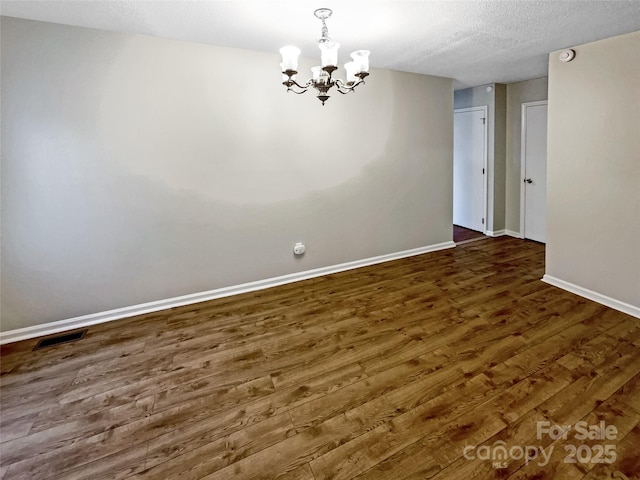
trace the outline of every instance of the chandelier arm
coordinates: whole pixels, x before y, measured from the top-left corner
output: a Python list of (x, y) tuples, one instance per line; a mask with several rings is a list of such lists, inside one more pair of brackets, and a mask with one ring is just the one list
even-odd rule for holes
[(304, 89), (300, 91), (297, 91), (291, 88), (287, 88), (287, 92), (293, 92), (295, 94), (299, 95), (304, 94), (307, 90), (308, 89)]
[(361, 85), (359, 84), (364, 83), (361, 79), (355, 82), (351, 85), (346, 84), (341, 80), (336, 78), (335, 83), (335, 84), (339, 92), (345, 94), (354, 91), (356, 86)]
[[(313, 85), (313, 80), (311, 79), (307, 81), (304, 85), (301, 85), (290, 77), (290, 78), (282, 83), (287, 87), (287, 92), (291, 91), (292, 92), (299, 95), (305, 93), (309, 88), (309, 87)], [(297, 87), (301, 91), (295, 91), (297, 90), (293, 87)]]
[(312, 84), (312, 80), (306, 81), (305, 85), (301, 85), (291, 78), (288, 78), (290, 79), (283, 83), (289, 88), (290, 88), (294, 85), (299, 88), (304, 90), (308, 89), (311, 84)]
[(290, 91), (294, 93), (299, 94), (303, 93), (307, 91), (307, 88), (300, 87), (300, 91), (297, 91), (294, 87), (293, 85), (284, 85), (287, 87), (286, 90), (288, 92)]

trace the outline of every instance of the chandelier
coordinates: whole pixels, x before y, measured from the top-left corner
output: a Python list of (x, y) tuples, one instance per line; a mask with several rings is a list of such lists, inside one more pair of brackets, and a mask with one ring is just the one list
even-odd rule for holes
[(326, 21), (332, 14), (332, 10), (327, 8), (316, 9), (314, 14), (322, 23), (321, 37), (317, 40), (321, 53), (321, 61), (322, 65), (311, 68), (312, 76), (304, 85), (299, 84), (296, 79), (300, 49), (294, 46), (287, 46), (280, 49), (282, 60), (281, 66), (283, 77), (283, 83), (287, 88), (287, 92), (291, 91), (297, 94), (302, 94), (312, 87), (317, 90), (317, 97), (323, 105), (330, 97), (329, 92), (334, 86), (338, 92), (345, 94), (353, 91), (357, 85), (364, 84), (364, 78), (369, 75), (369, 50), (358, 50), (351, 54), (352, 61), (345, 64), (346, 76), (346, 81), (337, 78), (333, 78), (333, 74), (338, 68), (337, 64), (339, 43), (333, 41), (329, 38)]

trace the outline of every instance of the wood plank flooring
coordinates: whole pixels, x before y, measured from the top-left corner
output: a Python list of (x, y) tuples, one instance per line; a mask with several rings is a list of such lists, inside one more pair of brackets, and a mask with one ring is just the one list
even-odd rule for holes
[[(2, 346), (0, 479), (283, 479), (295, 480), (354, 479), (580, 479), (640, 479), (640, 321), (541, 282), (544, 271), (544, 245), (503, 237), (465, 244), (454, 249), (404, 259), (242, 295), (168, 310), (91, 327), (83, 340), (32, 352), (36, 340)], [(598, 424), (602, 421), (617, 428), (614, 463), (565, 463), (566, 448), (574, 438), (537, 437), (537, 421), (553, 425)], [(497, 445), (539, 447), (537, 459), (511, 458), (502, 464), (464, 454), (466, 446), (489, 449)], [(580, 443), (595, 447), (598, 441), (590, 440)]]
[(483, 233), (476, 231), (457, 225), (453, 225), (453, 241), (457, 244), (462, 242), (466, 242), (472, 240), (476, 240), (486, 238), (486, 237)]

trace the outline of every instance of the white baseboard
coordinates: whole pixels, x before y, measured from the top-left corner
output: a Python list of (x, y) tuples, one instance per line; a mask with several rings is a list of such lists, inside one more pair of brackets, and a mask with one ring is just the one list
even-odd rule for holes
[(541, 281), (565, 290), (583, 297), (609, 307), (640, 319), (640, 307), (635, 306), (615, 299), (599, 293), (590, 290), (545, 274)]
[(61, 320), (9, 331), (0, 332), (0, 344), (4, 344), (89, 326), (138, 315), (230, 296), (248, 292), (255, 291), (339, 272), (399, 259), (455, 247), (455, 243), (451, 241), (437, 244), (364, 259), (271, 278), (223, 288), (156, 301), (107, 311)]
[(503, 236), (505, 235), (517, 238), (523, 238), (519, 232), (516, 232), (511, 230), (505, 229), (500, 229), (502, 230), (492, 231), (487, 230), (486, 234), (487, 236), (496, 237)]

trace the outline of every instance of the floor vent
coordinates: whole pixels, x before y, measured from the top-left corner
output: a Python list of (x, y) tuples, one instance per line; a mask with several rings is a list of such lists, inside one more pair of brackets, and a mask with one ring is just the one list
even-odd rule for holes
[(58, 335), (42, 339), (37, 343), (33, 350), (37, 350), (52, 346), (68, 343), (80, 340), (84, 337), (88, 329), (81, 330), (69, 333), (65, 333)]

